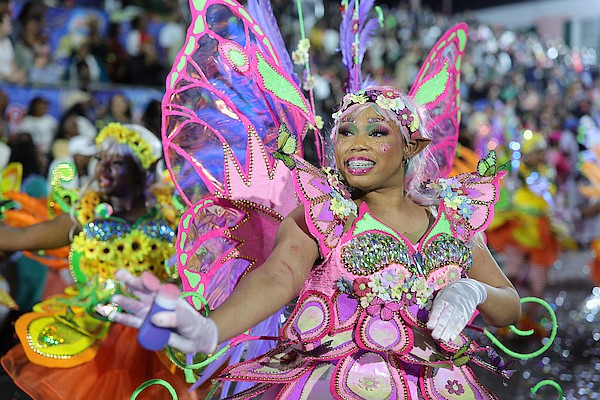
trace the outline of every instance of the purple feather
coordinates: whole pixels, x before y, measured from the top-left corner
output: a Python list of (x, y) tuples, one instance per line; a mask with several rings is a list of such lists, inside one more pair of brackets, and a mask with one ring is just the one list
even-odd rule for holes
[[(378, 26), (378, 18), (373, 18), (368, 19), (368, 13), (374, 4), (374, 0), (365, 0), (360, 2), (358, 12), (359, 31), (358, 34), (358, 62), (355, 67), (352, 50), (355, 40), (355, 34), (352, 30), (354, 19), (355, 0), (351, 0), (342, 15), (342, 21), (340, 25), (340, 50), (342, 54), (342, 61), (347, 70), (348, 75), (347, 80), (347, 91), (354, 91), (364, 87), (361, 71), (361, 67), (368, 44), (371, 38)], [(355, 71), (358, 70), (358, 75)]]
[(359, 63), (362, 63), (365, 54), (367, 49), (367, 46), (373, 35), (379, 26), (379, 22), (377, 18), (370, 18), (364, 25), (359, 35)]
[(365, 21), (371, 8), (372, 8), (374, 4), (374, 0), (361, 0), (359, 4), (359, 21), (361, 26), (364, 26)]
[(351, 28), (352, 24), (354, 0), (352, 0), (342, 15), (342, 20), (340, 26), (340, 48), (342, 55), (342, 60), (344, 65), (347, 69), (351, 68), (352, 64), (352, 44), (354, 40), (354, 35)]
[(300, 79), (294, 71), (294, 67), (289, 53), (286, 47), (280, 31), (278, 27), (278, 23), (274, 15), (270, 1), (271, 0), (249, 0), (247, 6), (249, 12), (270, 40), (273, 46), (274, 51), (279, 57), (281, 61), (283, 69), (290, 74), (297, 84), (300, 85)]

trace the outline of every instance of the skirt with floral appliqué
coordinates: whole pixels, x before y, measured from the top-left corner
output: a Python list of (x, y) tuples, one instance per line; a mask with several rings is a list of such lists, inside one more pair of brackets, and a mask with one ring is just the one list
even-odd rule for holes
[(312, 356), (304, 356), (297, 346), (288, 344), (278, 346), (261, 357), (239, 363), (226, 369), (221, 376), (221, 380), (258, 382), (252, 388), (228, 397), (233, 400), (258, 398), (262, 400), (289, 399), (405, 399), (409, 400), (424, 399), (430, 400), (449, 399), (475, 399), (480, 400), (497, 399), (497, 397), (481, 384), (467, 365), (436, 367), (411, 363), (390, 352), (382, 353), (362, 350), (346, 357), (330, 360)]

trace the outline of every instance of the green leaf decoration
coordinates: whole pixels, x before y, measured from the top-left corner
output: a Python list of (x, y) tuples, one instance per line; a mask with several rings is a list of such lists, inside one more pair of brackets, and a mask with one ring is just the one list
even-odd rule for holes
[(257, 52), (256, 55), (258, 61), (257, 65), (258, 71), (262, 80), (262, 85), (282, 100), (286, 101), (302, 109), (306, 114), (310, 114), (304, 97), (295, 86), (291, 83), (270, 65), (261, 54)]
[(422, 105), (435, 101), (445, 90), (449, 80), (448, 66), (447, 61), (441, 70), (424, 82), (415, 95), (414, 99), (417, 104)]

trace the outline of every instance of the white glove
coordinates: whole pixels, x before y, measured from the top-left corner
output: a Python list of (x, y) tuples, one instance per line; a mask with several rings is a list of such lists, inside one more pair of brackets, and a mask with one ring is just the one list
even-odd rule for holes
[(449, 341), (454, 340), (465, 327), (473, 315), (478, 305), (483, 303), (487, 297), (487, 292), (483, 284), (476, 280), (468, 278), (463, 278), (442, 288), (433, 301), (433, 306), (427, 324), (427, 328), (432, 330), (432, 337), (437, 340)]
[[(174, 311), (167, 311), (159, 312), (152, 316), (152, 323), (157, 326), (172, 329), (168, 343), (171, 346), (185, 353), (203, 353), (210, 354), (215, 350), (218, 343), (218, 332), (216, 324), (210, 319), (203, 316), (183, 298), (179, 298)], [(114, 275), (127, 286), (137, 299), (121, 295), (116, 295), (111, 299), (129, 313), (111, 312), (108, 316), (109, 320), (136, 328), (141, 326), (151, 308), (160, 284), (159, 279), (146, 271), (139, 277), (135, 277), (125, 270), (120, 270)]]
[(179, 298), (174, 312), (170, 311), (159, 312), (152, 316), (151, 320), (153, 324), (160, 327), (169, 328), (174, 330), (170, 335), (168, 343), (171, 346), (185, 353), (201, 353), (210, 354), (214, 352), (218, 343), (218, 328), (212, 319), (204, 317), (191, 305), (184, 298)]
[(137, 277), (134, 276), (126, 270), (120, 269), (115, 273), (115, 277), (128, 288), (137, 299), (121, 295), (114, 295), (111, 300), (128, 312), (122, 313), (114, 311), (109, 313), (107, 316), (109, 320), (138, 329), (142, 324), (152, 306), (155, 297), (161, 284), (158, 278), (148, 272), (143, 272), (141, 276)]

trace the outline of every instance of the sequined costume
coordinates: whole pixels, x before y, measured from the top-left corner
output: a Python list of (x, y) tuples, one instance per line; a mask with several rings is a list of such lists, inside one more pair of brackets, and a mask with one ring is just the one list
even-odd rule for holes
[(479, 383), (466, 362), (470, 361), (487, 366), (480, 356), (487, 351), (473, 343), (463, 334), (454, 342), (438, 342), (432, 339), (426, 325), (432, 300), (442, 287), (466, 276), (472, 262), (471, 251), (466, 242), (489, 223), (497, 193), (499, 176), (486, 177), (464, 174), (452, 179), (442, 179), (429, 183), (442, 197), (426, 234), (415, 244), (371, 215), (366, 202), (360, 205), (356, 218), (344, 229), (349, 218), (333, 211), (330, 203), (344, 192), (329, 185), (336, 180), (299, 161), (296, 168), (297, 190), (305, 205), (307, 225), (319, 244), (323, 262), (314, 267), (300, 293), (297, 305), (281, 330), (279, 344), (265, 355), (226, 368), (221, 378), (225, 380), (258, 382), (256, 386), (231, 398), (236, 399), (249, 398), (265, 392), (279, 399), (297, 399), (312, 395), (319, 399), (456, 398), (495, 399), (494, 395)]
[[(500, 175), (465, 175), (446, 181), (436, 179), (451, 172), (460, 121), (460, 67), (467, 40), (467, 26), (460, 23), (443, 35), (425, 61), (408, 95), (418, 107), (426, 109), (430, 117), (421, 121), (394, 93), (371, 91), (372, 82), (363, 81), (359, 66), (378, 19), (366, 17), (374, 2), (344, 2), (340, 44), (343, 61), (349, 71), (347, 103), (371, 101), (405, 119), (407, 130), (431, 132), (430, 156), (431, 190), (439, 190), (441, 200), (428, 234), (416, 246), (371, 216), (365, 203), (347, 232), (344, 228), (354, 204), (340, 189), (332, 171), (322, 172), (302, 159), (304, 140), (308, 132), (319, 138), (319, 119), (300, 87), (310, 88), (309, 80), (302, 86), (283, 43), (267, 0), (250, 0), (248, 11), (233, 0), (209, 0), (202, 2), (189, 1), (192, 19), (184, 49), (180, 52), (167, 79), (167, 89), (163, 101), (163, 143), (167, 167), (187, 209), (181, 217), (176, 245), (179, 275), (190, 303), (205, 314), (221, 306), (242, 277), (263, 264), (273, 248), (275, 234), (283, 218), (300, 204), (304, 205), (307, 225), (320, 247), (323, 263), (313, 269), (292, 315), (280, 330), (284, 309), (241, 334), (225, 342), (204, 362), (186, 368), (203, 370), (194, 388), (214, 376), (224, 364), (230, 364), (221, 375), (221, 396), (236, 393), (233, 398), (249, 398), (258, 394), (294, 399), (310, 392), (317, 398), (416, 398), (418, 392), (429, 398), (458, 398), (469, 391), (476, 399), (494, 398), (473, 376), (467, 362), (486, 363), (475, 354), (487, 352), (463, 337), (456, 343), (435, 343), (425, 331), (428, 308), (435, 291), (466, 274), (470, 267), (471, 253), (465, 242), (488, 225)], [(369, 264), (356, 263), (351, 252), (371, 245), (380, 239), (378, 250)], [(310, 44), (302, 39), (292, 59), (305, 59)], [(372, 373), (357, 372), (362, 362)]]
[[(14, 348), (2, 359), (2, 364), (19, 386), (34, 398), (80, 399), (93, 397), (91, 391), (102, 386), (102, 396), (118, 398), (128, 398), (136, 387), (150, 378), (157, 377), (173, 381), (166, 367), (168, 363), (137, 345), (135, 330), (100, 320), (94, 311), (96, 304), (106, 302), (120, 287), (113, 277), (117, 267), (125, 267), (136, 275), (145, 270), (152, 271), (163, 280), (167, 278), (162, 262), (174, 253), (173, 242), (175, 236), (172, 218), (170, 223), (161, 215), (159, 206), (170, 206), (162, 203), (132, 224), (120, 219), (93, 213), (94, 209), (98, 210), (99, 196), (94, 192), (89, 192), (82, 198), (82, 209), (78, 216), (83, 223), (82, 231), (74, 238), (70, 255), (72, 274), (77, 284), (66, 291), (64, 295), (52, 298), (35, 306), (33, 312), (24, 315), (16, 322), (15, 327), (22, 345)], [(159, 390), (148, 393), (159, 398), (167, 392)], [(179, 380), (179, 387), (184, 394), (183, 380)]]

